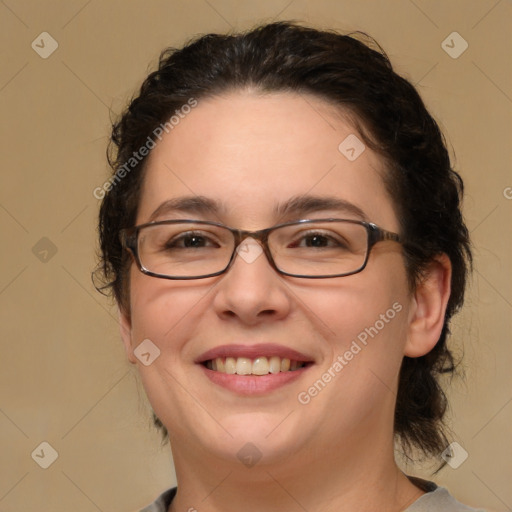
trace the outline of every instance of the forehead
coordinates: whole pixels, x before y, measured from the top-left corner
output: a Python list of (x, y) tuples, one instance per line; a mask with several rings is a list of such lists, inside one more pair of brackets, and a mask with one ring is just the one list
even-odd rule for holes
[(252, 228), (273, 223), (281, 204), (305, 195), (337, 197), (362, 209), (369, 220), (397, 227), (391, 201), (386, 191), (382, 177), (385, 169), (381, 158), (366, 147), (347, 117), (330, 104), (314, 96), (289, 93), (262, 94), (248, 91), (240, 91), (217, 97), (201, 100), (155, 147), (148, 158), (137, 223), (148, 221), (155, 209), (167, 200), (187, 196), (198, 196), (212, 198), (220, 208), (217, 214), (223, 216), (222, 222), (237, 222), (238, 227)]

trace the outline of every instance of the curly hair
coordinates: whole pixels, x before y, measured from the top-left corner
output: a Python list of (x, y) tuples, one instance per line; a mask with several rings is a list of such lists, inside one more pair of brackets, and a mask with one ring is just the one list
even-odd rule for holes
[[(101, 291), (109, 290), (123, 310), (129, 313), (129, 255), (121, 248), (119, 230), (135, 225), (146, 158), (139, 159), (127, 173), (126, 164), (160, 126), (192, 98), (199, 100), (237, 90), (251, 88), (263, 93), (286, 92), (315, 95), (349, 116), (365, 143), (382, 157), (386, 164), (385, 185), (393, 200), (404, 239), (404, 259), (411, 290), (421, 279), (428, 266), (436, 256), (446, 253), (452, 264), (451, 291), (441, 336), (433, 349), (427, 355), (416, 358), (404, 357), (400, 372), (393, 432), (407, 455), (415, 447), (428, 457), (437, 456), (448, 444), (443, 421), (448, 402), (439, 382), (440, 375), (454, 372), (454, 359), (447, 345), (450, 319), (463, 303), (466, 282), (472, 259), (469, 235), (461, 213), (463, 186), (460, 176), (452, 168), (444, 137), (413, 85), (394, 71), (386, 54), (372, 38), (360, 32), (343, 35), (333, 31), (318, 30), (291, 22), (278, 22), (260, 26), (247, 32), (227, 35), (209, 34), (195, 39), (181, 49), (170, 48), (161, 53), (158, 69), (147, 76), (139, 92), (113, 127), (108, 157), (112, 170), (111, 180), (105, 190), (99, 216), (100, 253), (98, 267), (94, 273), (96, 286)], [(166, 433), (165, 428), (154, 414), (154, 423)], [(123, 179), (119, 179), (119, 170), (124, 168)]]

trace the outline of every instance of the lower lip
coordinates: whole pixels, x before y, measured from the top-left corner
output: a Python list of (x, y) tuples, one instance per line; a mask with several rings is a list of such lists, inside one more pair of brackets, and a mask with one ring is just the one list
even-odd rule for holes
[(271, 374), (260, 376), (229, 374), (211, 370), (202, 365), (200, 365), (208, 378), (214, 383), (238, 394), (245, 395), (261, 395), (275, 390), (300, 378), (308, 369), (310, 365), (298, 369), (293, 371), (282, 372), (275, 374)]

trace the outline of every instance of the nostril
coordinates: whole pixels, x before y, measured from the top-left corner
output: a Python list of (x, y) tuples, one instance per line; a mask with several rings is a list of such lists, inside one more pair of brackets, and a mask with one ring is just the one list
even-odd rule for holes
[[(256, 316), (261, 316), (265, 317), (270, 316), (277, 314), (277, 311), (274, 309), (265, 309), (256, 314), (258, 315)], [(237, 316), (237, 313), (232, 310), (228, 309), (223, 312), (224, 315), (229, 317), (232, 318)]]

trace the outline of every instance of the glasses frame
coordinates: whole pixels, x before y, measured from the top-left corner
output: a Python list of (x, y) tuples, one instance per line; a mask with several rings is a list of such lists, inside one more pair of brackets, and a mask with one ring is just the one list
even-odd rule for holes
[[(146, 223), (121, 230), (119, 234), (122, 247), (130, 252), (140, 271), (146, 275), (158, 278), (173, 280), (194, 280), (218, 276), (227, 272), (233, 263), (239, 246), (246, 238), (251, 237), (260, 243), (267, 259), (273, 269), (280, 274), (285, 276), (309, 279), (323, 279), (349, 276), (361, 272), (367, 265), (373, 246), (379, 242), (387, 240), (402, 243), (400, 235), (386, 230), (373, 223), (360, 220), (333, 218), (322, 218), (320, 219), (304, 219), (282, 223), (261, 230), (253, 231), (243, 230), (230, 227), (218, 222), (186, 219), (165, 220)], [(288, 273), (280, 269), (276, 264), (272, 256), (268, 243), (268, 237), (274, 230), (291, 225), (305, 225), (320, 222), (344, 222), (363, 226), (367, 232), (367, 248), (364, 261), (360, 267), (354, 271), (332, 275), (305, 275)], [(171, 276), (155, 273), (145, 268), (140, 259), (138, 248), (138, 238), (140, 231), (147, 227), (167, 224), (200, 224), (220, 227), (226, 229), (232, 233), (235, 243), (232, 254), (225, 268), (217, 272), (199, 276)]]

